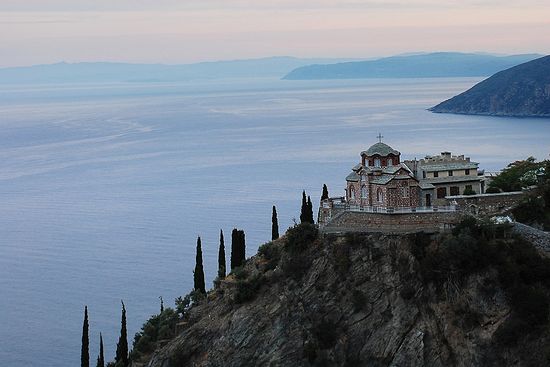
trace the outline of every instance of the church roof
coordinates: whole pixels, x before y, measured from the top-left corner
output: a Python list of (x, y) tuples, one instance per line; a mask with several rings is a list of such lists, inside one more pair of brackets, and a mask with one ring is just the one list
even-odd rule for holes
[(368, 150), (361, 152), (361, 155), (366, 154), (364, 155), (371, 156), (377, 154), (382, 156), (386, 156), (390, 154), (399, 155), (400, 153), (392, 148), (386, 144), (381, 142), (378, 142), (370, 147)]
[(352, 172), (346, 177), (346, 181), (355, 181), (355, 182), (359, 181), (359, 176), (356, 172)]

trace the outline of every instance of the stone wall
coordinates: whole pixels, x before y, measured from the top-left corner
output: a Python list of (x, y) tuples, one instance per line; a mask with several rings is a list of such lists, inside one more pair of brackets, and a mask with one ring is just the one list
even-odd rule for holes
[(459, 222), (461, 218), (461, 214), (457, 212), (451, 212), (409, 213), (403, 213), (385, 214), (345, 211), (339, 213), (332, 218), (327, 225), (321, 228), (321, 232), (375, 232), (394, 233), (423, 231), (432, 232), (437, 232), (450, 227)]
[(511, 192), (509, 193), (486, 194), (476, 195), (469, 195), (447, 196), (446, 200), (449, 205), (455, 202), (457, 203), (459, 210), (476, 215), (495, 215), (506, 211), (520, 202), (524, 198), (525, 192)]

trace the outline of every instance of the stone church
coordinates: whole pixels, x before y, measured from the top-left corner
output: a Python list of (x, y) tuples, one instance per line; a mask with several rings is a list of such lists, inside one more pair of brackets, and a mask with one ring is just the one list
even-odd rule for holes
[(381, 141), (381, 136), (379, 136), (380, 141), (361, 153), (360, 161), (346, 178), (347, 183), (346, 190), (346, 202), (350, 205), (393, 208), (408, 208), (420, 206), (420, 186), (412, 171), (401, 161), (400, 153)]

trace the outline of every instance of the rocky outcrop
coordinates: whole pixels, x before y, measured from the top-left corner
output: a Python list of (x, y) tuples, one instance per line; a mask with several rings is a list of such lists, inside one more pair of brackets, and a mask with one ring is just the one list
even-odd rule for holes
[(467, 276), (461, 282), (451, 279), (437, 286), (424, 279), (418, 253), (419, 238), (423, 238), (423, 248), (428, 248), (439, 241), (438, 237), (417, 234), (399, 235), (353, 235), (346, 236), (324, 235), (299, 252), (284, 250), (285, 238), (268, 245), (247, 262), (238, 279), (232, 274), (188, 313), (185, 327), (177, 337), (155, 353), (148, 364), (149, 367), (202, 366), (419, 366), (531, 366), (547, 364), (546, 347), (549, 334), (547, 328), (534, 337), (503, 345), (496, 336), (500, 326), (509, 318), (511, 310), (496, 271), (490, 267)]
[(469, 90), (462, 93), (431, 108), (431, 112), (444, 113), (525, 117), (550, 117), (550, 56), (545, 56), (497, 73), (489, 78), (477, 84)]

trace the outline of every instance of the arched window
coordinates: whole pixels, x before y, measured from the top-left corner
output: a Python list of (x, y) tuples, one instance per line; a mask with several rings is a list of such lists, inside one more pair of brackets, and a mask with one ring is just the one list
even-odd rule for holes
[(374, 161), (374, 166), (377, 167), (381, 167), (381, 160), (379, 158), (375, 158)]
[(387, 162), (387, 166), (393, 166), (393, 162), (392, 158), (388, 158)]
[(350, 186), (350, 199), (355, 199), (355, 188), (352, 186)]
[(363, 185), (361, 188), (361, 197), (363, 198), (367, 198), (368, 196), (368, 190), (366, 185)]
[(384, 194), (382, 189), (380, 188), (378, 188), (377, 193), (377, 200), (380, 204), (381, 203), (384, 201)]

